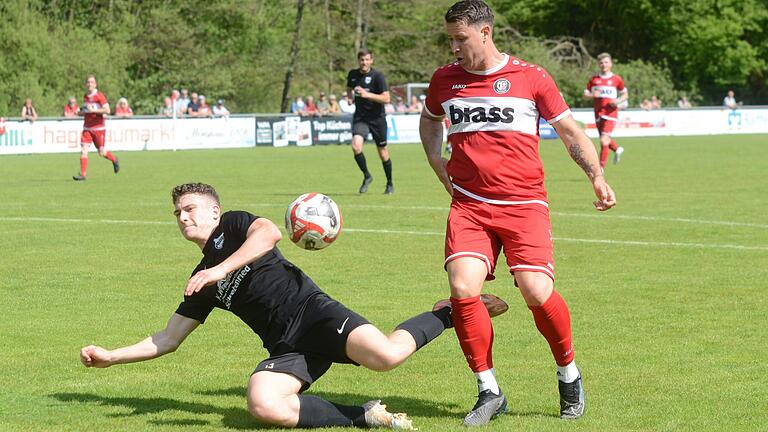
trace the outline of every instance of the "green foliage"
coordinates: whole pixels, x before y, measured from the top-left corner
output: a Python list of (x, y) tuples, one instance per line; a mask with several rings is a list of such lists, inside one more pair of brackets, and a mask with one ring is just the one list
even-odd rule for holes
[[(24, 98), (31, 97), (42, 116), (59, 115), (68, 95), (81, 99), (83, 78), (90, 73), (96, 74), (102, 91), (113, 104), (121, 95), (128, 98), (137, 113), (154, 113), (172, 88), (187, 87), (207, 96), (209, 100), (224, 98), (233, 112), (275, 112), (279, 109), (296, 15), (296, 0), (188, 0), (10, 0), (0, 3), (0, 116), (18, 116)], [(496, 12), (498, 30), (516, 29), (523, 39), (499, 32), (499, 46), (509, 53), (546, 67), (555, 77), (568, 102), (575, 106), (582, 104), (580, 93), (594, 66), (590, 61), (565, 61), (552, 54), (548, 41), (562, 36), (581, 37), (591, 57), (604, 50), (613, 53), (618, 68), (639, 81), (626, 83), (636, 96), (656, 93), (671, 102), (679, 91), (698, 96), (701, 102), (719, 104), (726, 88), (735, 87), (739, 99), (749, 103), (768, 102), (768, 7), (762, 0), (639, 0), (635, 2), (607, 2), (600, 0), (488, 0)], [(442, 17), (454, 0), (414, 1), (390, 0), (315, 0), (305, 2), (299, 54), (296, 60), (290, 96), (344, 91), (347, 71), (357, 66), (354, 47), (358, 7), (362, 4), (363, 32), (376, 57), (375, 67), (383, 71), (390, 85), (428, 81), (435, 68), (452, 61)]]

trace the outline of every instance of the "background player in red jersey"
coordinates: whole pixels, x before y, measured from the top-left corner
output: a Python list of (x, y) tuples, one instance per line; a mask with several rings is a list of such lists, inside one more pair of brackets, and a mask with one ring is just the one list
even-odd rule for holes
[(614, 164), (619, 163), (624, 148), (617, 145), (611, 136), (617, 122), (619, 107), (628, 99), (628, 91), (621, 77), (612, 73), (612, 59), (609, 53), (602, 53), (597, 56), (601, 73), (592, 77), (584, 91), (584, 98), (593, 99), (595, 118), (601, 146), (600, 165), (604, 170), (610, 150), (614, 152)]
[(98, 91), (96, 79), (94, 75), (89, 75), (86, 80), (86, 87), (87, 91), (84, 97), (84, 103), (79, 115), (84, 115), (84, 125), (81, 140), (80, 173), (72, 177), (76, 181), (82, 181), (86, 180), (86, 176), (88, 161), (88, 151), (92, 142), (97, 148), (99, 155), (111, 161), (113, 165), (113, 169), (115, 174), (119, 173), (120, 166), (117, 158), (105, 148), (105, 121), (106, 117), (110, 112), (110, 106), (104, 94)]
[[(484, 280), (492, 280), (497, 258), (503, 248), (509, 268), (532, 314), (537, 328), (547, 341), (556, 363), (560, 398), (560, 416), (567, 419), (580, 417), (584, 411), (584, 396), (580, 371), (575, 365), (569, 311), (565, 301), (554, 289), (554, 264), (547, 198), (542, 167), (538, 152), (538, 121), (541, 116), (553, 125), (573, 159), (587, 175), (596, 194), (595, 209), (603, 211), (615, 206), (615, 194), (603, 178), (594, 146), (574, 119), (551, 77), (542, 68), (499, 52), (492, 39), (493, 12), (482, 0), (469, 0), (455, 3), (444, 16), (451, 49), (457, 62), (440, 68), (433, 74), (420, 124), (420, 135), (429, 163), (446, 189), (453, 197), (446, 230), (445, 261), (451, 292), (452, 317), (460, 345), (478, 383), (478, 402), (463, 420), (466, 426), (482, 425), (506, 410), (507, 402), (496, 381), (492, 356), (493, 330), (489, 316), (480, 298)], [(452, 150), (451, 161), (441, 158), (442, 120), (446, 114), (450, 121), (448, 132)]]

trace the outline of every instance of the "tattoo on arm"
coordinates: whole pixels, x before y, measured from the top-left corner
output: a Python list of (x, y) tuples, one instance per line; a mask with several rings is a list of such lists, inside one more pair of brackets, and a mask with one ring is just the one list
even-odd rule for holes
[(568, 150), (571, 157), (582, 169), (591, 179), (595, 177), (600, 173), (594, 173), (592, 167), (589, 162), (585, 159), (583, 151), (581, 147), (578, 143), (573, 143), (569, 145)]

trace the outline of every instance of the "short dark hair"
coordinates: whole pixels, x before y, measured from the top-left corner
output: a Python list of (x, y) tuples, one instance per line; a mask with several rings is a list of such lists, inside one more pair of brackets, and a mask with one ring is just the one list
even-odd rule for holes
[(358, 59), (366, 55), (371, 55), (372, 58), (373, 56), (373, 52), (367, 48), (362, 48), (358, 51), (357, 56)]
[(487, 24), (493, 27), (494, 17), (493, 10), (482, 0), (464, 0), (456, 3), (448, 9), (445, 15), (445, 22), (452, 23), (462, 22), (468, 25)]
[(212, 197), (216, 204), (220, 206), (220, 201), (219, 196), (215, 189), (210, 185), (202, 183), (186, 183), (174, 187), (171, 192), (172, 200), (174, 206), (182, 196), (189, 194), (195, 194)]

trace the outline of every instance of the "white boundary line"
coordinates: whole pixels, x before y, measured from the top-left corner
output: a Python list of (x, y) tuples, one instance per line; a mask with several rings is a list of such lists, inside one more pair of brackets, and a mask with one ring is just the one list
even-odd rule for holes
[[(724, 221), (710, 220), (703, 220), (687, 218), (665, 217), (634, 215), (629, 215), (609, 213), (575, 213), (551, 211), (551, 216), (560, 216), (571, 217), (615, 219), (669, 222), (674, 222), (711, 225), (768, 229), (768, 224), (764, 224), (745, 222)], [(447, 213), (449, 209), (448, 205), (444, 206), (396, 206), (376, 205), (354, 204), (347, 204), (342, 207), (345, 208), (396, 210), (443, 211)], [(267, 203), (261, 203), (259, 204), (246, 204), (250, 207), (255, 207), (284, 208), (288, 205)]]
[[(659, 242), (603, 239), (585, 239), (561, 237), (553, 237), (555, 241), (616, 245), (667, 247), (744, 250), (753, 251), (768, 251), (768, 246), (751, 246), (724, 244), (691, 243), (677, 242)], [(35, 222), (74, 223), (95, 223), (137, 225), (176, 225), (172, 222), (129, 220), (100, 219), (61, 218), (43, 217), (0, 217), (0, 221)], [(388, 234), (430, 236), (443, 236), (444, 232), (394, 230), (378, 229), (366, 229), (344, 228), (343, 231), (357, 233)]]

